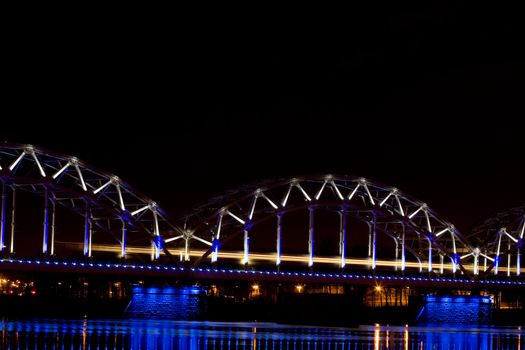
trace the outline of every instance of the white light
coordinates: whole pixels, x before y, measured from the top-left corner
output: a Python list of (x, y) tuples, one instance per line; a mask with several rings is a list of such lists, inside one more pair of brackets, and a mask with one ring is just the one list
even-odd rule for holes
[(169, 243), (180, 239), (183, 238), (183, 235), (179, 235), (179, 236), (169, 238), (164, 240), (165, 243)]
[(22, 153), (9, 167), (10, 172), (11, 170), (12, 172), (14, 168), (15, 168), (25, 155), (27, 153), (23, 152)]
[(388, 197), (386, 197), (380, 202), (379, 207), (382, 207), (386, 202), (393, 194), (393, 192), (391, 192), (386, 196)]
[(335, 182), (333, 181), (335, 180), (331, 180), (331, 184), (336, 193), (340, 200), (344, 200), (344, 198), (338, 188)]
[(372, 196), (366, 183), (367, 182), (363, 183), (363, 185), (368, 195), (372, 205), (375, 205), (375, 202)]
[(234, 218), (236, 220), (240, 223), (244, 225), (245, 223), (245, 221), (239, 218), (239, 217), (232, 213), (228, 210), (227, 209), (226, 214), (227, 214)]
[(251, 220), (253, 217), (254, 212), (258, 197), (259, 194), (256, 194), (253, 199), (249, 214), (249, 219)]
[(55, 179), (67, 169), (71, 164), (70, 162), (67, 162), (59, 171), (52, 176), (53, 179)]
[(131, 215), (134, 216), (144, 211), (150, 207), (150, 205), (145, 205), (145, 206), (132, 212)]
[(108, 181), (104, 184), (92, 192), (95, 194), (99, 193), (101, 191), (111, 184), (112, 180), (110, 180)]
[(31, 154), (33, 158), (39, 169), (40, 173), (42, 177), (46, 177), (46, 175), (43, 168), (36, 155), (36, 154), (32, 148), (31, 153)]
[(438, 237), (442, 235), (444, 233), (450, 229), (446, 228), (442, 230), (437, 233), (436, 232), (436, 237)]
[(261, 196), (271, 205), (274, 210), (278, 209), (278, 206), (263, 193), (261, 193)]
[(360, 184), (357, 184), (357, 185), (354, 189), (350, 194), (348, 197), (348, 200), (351, 200), (357, 191), (360, 186)]
[(311, 201), (311, 198), (310, 197), (306, 192), (301, 186), (298, 182), (295, 186), (302, 192), (304, 196), (307, 201)]
[(318, 200), (320, 197), (327, 183), (327, 181), (326, 179), (320, 189), (315, 196), (315, 200)]
[(120, 186), (118, 183), (114, 186), (116, 187), (119, 199), (121, 210), (125, 210), (125, 206), (122, 195)]
[(281, 203), (283, 207), (285, 207), (290, 194), (291, 190), (293, 186), (293, 184), (290, 184), (290, 185), (286, 194), (285, 195), (285, 196), (282, 202)]
[(410, 219), (411, 219), (418, 213), (422, 210), (423, 210), (424, 206), (424, 205), (420, 206), (419, 208), (407, 217)]
[(76, 170), (80, 180), (82, 189), (85, 191), (87, 191), (87, 188), (81, 171), (78, 165), (78, 163), (74, 163), (74, 166)]
[(212, 246), (212, 242), (207, 241), (201, 238), (196, 236), (193, 236), (191, 237), (209, 246)]

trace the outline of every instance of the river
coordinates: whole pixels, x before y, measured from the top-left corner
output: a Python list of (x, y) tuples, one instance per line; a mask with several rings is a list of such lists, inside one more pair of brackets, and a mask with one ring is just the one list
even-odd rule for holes
[(60, 319), (11, 320), (3, 319), (1, 323), (1, 349), (189, 349), (309, 349), (313, 350), (332, 349), (369, 349), (373, 350), (388, 349), (438, 349), (442, 350), (479, 349), (522, 349), (525, 333), (520, 327), (507, 328), (445, 327), (405, 327), (381, 325), (350, 328), (278, 325), (271, 323), (242, 323), (129, 319), (108, 320), (86, 319), (74, 320)]

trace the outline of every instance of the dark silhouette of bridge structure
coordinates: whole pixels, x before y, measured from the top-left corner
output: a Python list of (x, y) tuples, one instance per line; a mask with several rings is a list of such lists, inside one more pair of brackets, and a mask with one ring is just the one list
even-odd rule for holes
[(74, 273), (91, 275), (110, 274), (121, 276), (160, 276), (199, 280), (206, 279), (280, 281), (315, 283), (367, 284), (380, 282), (388, 285), (460, 288), (518, 289), (523, 287), (521, 256), (525, 226), (525, 207), (515, 208), (487, 220), (466, 235), (427, 205), (396, 188), (357, 177), (329, 175), (275, 180), (239, 187), (183, 213), (169, 213), (119, 177), (92, 166), (79, 159), (27, 145), (5, 143), (0, 146), (0, 248), (1, 254), (0, 271), (13, 272)]

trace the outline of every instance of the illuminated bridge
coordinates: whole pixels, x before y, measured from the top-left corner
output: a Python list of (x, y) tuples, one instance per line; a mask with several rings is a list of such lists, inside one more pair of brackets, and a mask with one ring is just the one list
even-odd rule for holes
[(191, 279), (290, 281), (365, 284), (380, 281), (390, 285), (493, 288), (519, 288), (525, 285), (521, 278), (521, 250), (523, 246), (525, 207), (515, 208), (488, 220), (468, 234), (464, 234), (424, 203), (395, 188), (360, 178), (332, 175), (275, 180), (241, 187), (214, 198), (184, 214), (168, 215), (156, 202), (142, 194), (119, 177), (93, 167), (74, 157), (55, 153), (28, 145), (2, 144), (0, 148), (1, 215), (0, 246), (2, 257), (0, 271), (43, 271), (52, 273), (105, 274), (137, 276), (161, 276)]

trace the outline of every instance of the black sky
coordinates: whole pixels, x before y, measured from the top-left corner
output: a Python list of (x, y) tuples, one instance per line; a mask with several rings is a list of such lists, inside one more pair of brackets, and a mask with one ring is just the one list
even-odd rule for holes
[(269, 178), (326, 173), (357, 175), (394, 186), (427, 203), (464, 230), (496, 211), (524, 203), (523, 165), (524, 133), (519, 123), (524, 116), (525, 76), (519, 11), (503, 4), (438, 3), (394, 8), (373, 3), (367, 8), (341, 9), (310, 9), (309, 14), (279, 9), (267, 11), (247, 9), (180, 9), (125, 9), (46, 16), (19, 14), (5, 33), (2, 123), (0, 139), (28, 143), (72, 155), (114, 173), (153, 198), (175, 216), (199, 202), (230, 187)]

